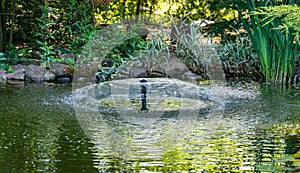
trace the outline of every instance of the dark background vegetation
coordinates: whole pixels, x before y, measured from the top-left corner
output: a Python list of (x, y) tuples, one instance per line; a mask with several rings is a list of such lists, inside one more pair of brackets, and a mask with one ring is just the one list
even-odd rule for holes
[[(201, 0), (121, 0), (69, 0), (65, 1), (43, 0), (1, 0), (0, 7), (0, 69), (11, 71), (11, 65), (20, 63), (24, 64), (35, 63), (47, 68), (51, 62), (62, 62), (74, 65), (76, 57), (81, 51), (84, 44), (97, 32), (101, 32), (102, 26), (120, 21), (120, 20), (144, 14), (152, 15), (157, 14), (169, 15), (177, 18), (181, 18), (185, 16), (185, 21), (190, 22), (205, 19), (215, 21), (214, 25), (210, 27), (208, 33), (213, 37), (218, 37), (224, 48), (229, 44), (234, 45), (234, 42), (241, 43), (240, 38), (249, 38), (251, 43), (252, 41), (247, 34), (248, 30), (244, 26), (246, 22), (251, 21), (248, 13), (261, 6), (273, 6), (287, 4), (291, 5), (295, 4), (299, 4), (299, 0), (273, 0), (269, 1), (263, 0), (209, 0), (205, 1)], [(229, 59), (223, 55), (224, 69), (230, 71), (226, 66), (234, 64), (238, 66), (236, 74), (248, 70), (244, 68), (254, 67), (252, 65), (240, 63), (245, 61), (252, 61), (250, 56), (246, 55), (243, 57), (236, 57)], [(71, 54), (76, 56), (70, 56), (66, 58), (60, 58), (61, 54)], [(252, 64), (256, 67), (259, 61), (253, 60)], [(254, 48), (249, 50), (249, 54), (258, 50)], [(233, 47), (232, 51), (237, 52), (238, 47)], [(245, 28), (247, 32), (240, 32)], [(295, 67), (297, 70), (297, 64), (295, 61)], [(261, 71), (255, 67), (255, 71)], [(237, 34), (240, 36), (237, 41)], [(236, 62), (230, 62), (235, 59)]]

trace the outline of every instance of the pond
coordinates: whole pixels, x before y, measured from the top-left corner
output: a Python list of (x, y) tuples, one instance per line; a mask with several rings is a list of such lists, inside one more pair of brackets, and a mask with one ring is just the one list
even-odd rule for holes
[[(218, 85), (214, 86), (202, 84), (199, 90), (194, 90), (183, 83), (179, 83), (175, 86), (168, 86), (166, 91), (173, 91), (168, 93), (164, 92), (166, 87), (150, 81), (137, 85), (123, 84), (127, 91), (114, 90), (115, 84), (91, 85), (78, 91), (94, 95), (92, 99), (82, 96), (84, 107), (77, 107), (76, 96), (71, 85), (32, 84), (26, 85), (0, 85), (0, 172), (73, 172), (219, 172), (287, 172), (299, 169), (300, 149), (300, 94), (298, 89), (277, 89), (273, 87), (248, 83), (231, 86), (227, 85)], [(128, 98), (123, 98), (124, 92), (128, 92)], [(110, 90), (110, 97), (106, 94)], [(188, 88), (182, 89), (182, 85)]]

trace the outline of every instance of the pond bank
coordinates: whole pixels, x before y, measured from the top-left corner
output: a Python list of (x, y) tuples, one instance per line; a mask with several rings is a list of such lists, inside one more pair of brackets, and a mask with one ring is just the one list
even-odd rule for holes
[(60, 63), (55, 62), (51, 63), (49, 68), (43, 68), (39, 66), (35, 65), (29, 65), (27, 66), (19, 64), (12, 66), (14, 72), (12, 73), (8, 73), (7, 71), (3, 70), (0, 71), (0, 82), (8, 82), (8, 83), (17, 81), (22, 82), (22, 81), (31, 82), (38, 82), (36, 83), (45, 82), (65, 83), (69, 83), (72, 82), (72, 79), (74, 71), (74, 67), (72, 66), (61, 63)]

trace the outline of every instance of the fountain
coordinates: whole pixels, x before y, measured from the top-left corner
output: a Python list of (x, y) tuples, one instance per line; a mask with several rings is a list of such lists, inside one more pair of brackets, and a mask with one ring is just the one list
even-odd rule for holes
[(93, 112), (97, 112), (97, 117), (105, 117), (109, 118), (113, 115), (130, 123), (143, 125), (151, 122), (153, 123), (164, 117), (169, 116), (176, 111), (178, 115), (189, 117), (192, 111), (195, 116), (201, 116), (201, 112), (205, 112), (204, 109), (208, 110), (218, 103), (211, 101), (210, 98), (210, 94), (207, 89), (198, 87), (198, 86), (191, 83), (181, 81), (176, 79), (162, 78), (147, 78), (147, 80), (143, 79), (127, 79), (111, 81), (93, 85), (91, 85), (75, 90), (73, 95), (76, 109), (89, 110)]

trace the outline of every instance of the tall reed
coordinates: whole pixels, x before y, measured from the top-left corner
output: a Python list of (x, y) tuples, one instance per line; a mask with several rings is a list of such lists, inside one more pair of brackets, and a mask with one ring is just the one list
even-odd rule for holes
[[(249, 4), (248, 8), (250, 12), (249, 20), (242, 18), (243, 25), (247, 32), (254, 46), (256, 52), (259, 58), (260, 63), (260, 67), (263, 74), (266, 82), (285, 84), (292, 84), (295, 68), (295, 62), (297, 58), (298, 52), (298, 44), (295, 43), (295, 39), (296, 37), (294, 28), (288, 28), (288, 32), (283, 32), (277, 28), (281, 26), (283, 21), (282, 17), (278, 17), (274, 18), (270, 21), (264, 20), (262, 19), (269, 17), (267, 14), (257, 13), (258, 9), (256, 5), (255, 0), (248, 0)], [(280, 5), (280, 1), (275, 1), (262, 0), (260, 5), (265, 6), (272, 5)], [(239, 16), (242, 16), (241, 11)], [(264, 8), (260, 8), (261, 11)]]

